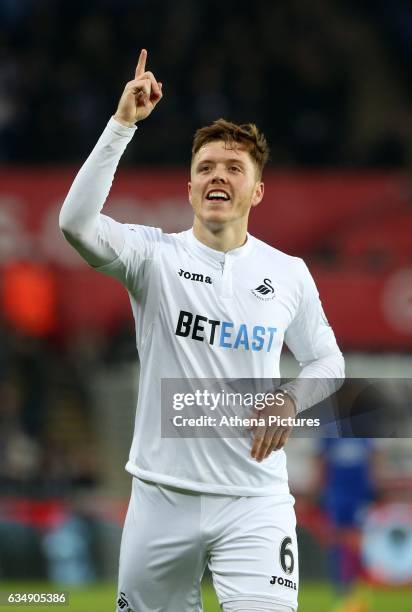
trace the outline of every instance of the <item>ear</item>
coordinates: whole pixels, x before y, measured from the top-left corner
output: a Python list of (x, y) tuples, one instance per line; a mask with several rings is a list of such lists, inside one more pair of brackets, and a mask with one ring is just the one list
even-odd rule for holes
[(187, 187), (188, 185), (188, 198), (191, 205), (192, 203), (192, 187), (191, 182), (188, 182)]
[(264, 183), (262, 182), (257, 182), (255, 186), (254, 191), (253, 198), (252, 196), (251, 206), (254, 207), (258, 205), (262, 200), (264, 195)]

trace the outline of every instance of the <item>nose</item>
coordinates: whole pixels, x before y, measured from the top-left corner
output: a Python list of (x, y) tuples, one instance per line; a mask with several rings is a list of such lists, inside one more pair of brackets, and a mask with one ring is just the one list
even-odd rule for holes
[(226, 183), (226, 178), (221, 170), (217, 169), (216, 169), (212, 178), (212, 183)]

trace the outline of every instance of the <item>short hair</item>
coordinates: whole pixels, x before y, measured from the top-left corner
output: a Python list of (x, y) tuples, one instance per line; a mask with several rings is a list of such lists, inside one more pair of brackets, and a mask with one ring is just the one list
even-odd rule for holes
[(252, 123), (243, 124), (239, 125), (221, 118), (212, 123), (211, 125), (200, 128), (195, 132), (193, 141), (192, 152), (192, 160), (201, 147), (213, 141), (224, 141), (225, 145), (235, 147), (239, 145), (249, 153), (256, 165), (260, 179), (262, 175), (263, 169), (269, 158), (269, 148), (265, 137), (263, 133), (259, 131), (256, 125)]

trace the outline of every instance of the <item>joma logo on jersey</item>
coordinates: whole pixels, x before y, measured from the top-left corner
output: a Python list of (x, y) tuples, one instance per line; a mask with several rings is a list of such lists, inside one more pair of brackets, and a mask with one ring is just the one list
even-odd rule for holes
[(283, 586), (290, 589), (297, 590), (297, 584), (291, 580), (286, 578), (276, 576), (272, 576), (270, 582), (270, 584), (278, 584), (279, 586)]
[(212, 284), (212, 280), (211, 280), (210, 276), (205, 276), (202, 274), (189, 272), (182, 269), (180, 269), (178, 273), (179, 276), (185, 278), (185, 279), (199, 282), (203, 282), (208, 284)]
[(273, 299), (275, 296), (274, 288), (273, 288), (271, 279), (265, 278), (262, 283), (255, 288), (250, 291), (259, 299), (265, 301)]

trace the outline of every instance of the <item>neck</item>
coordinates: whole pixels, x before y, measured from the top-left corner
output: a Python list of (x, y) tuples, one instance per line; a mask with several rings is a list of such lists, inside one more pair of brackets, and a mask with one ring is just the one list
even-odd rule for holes
[(224, 226), (211, 224), (205, 225), (195, 216), (193, 226), (193, 232), (196, 239), (212, 249), (223, 252), (227, 252), (242, 246), (247, 241), (247, 223), (241, 222), (238, 224), (232, 224)]

